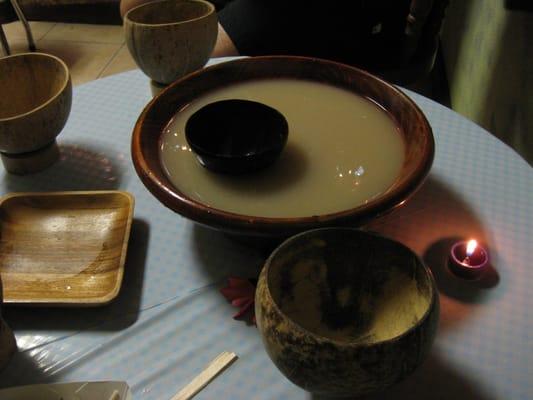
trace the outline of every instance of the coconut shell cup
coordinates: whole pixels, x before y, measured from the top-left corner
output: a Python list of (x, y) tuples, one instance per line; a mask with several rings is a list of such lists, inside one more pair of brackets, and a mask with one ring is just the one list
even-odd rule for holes
[(438, 293), (431, 273), (414, 253), (400, 243), (372, 234), (350, 228), (326, 228), (301, 233), (287, 240), (272, 253), (261, 272), (256, 293), (255, 306), (257, 324), (268, 355), (283, 374), (296, 385), (315, 394), (333, 396), (358, 396), (380, 391), (402, 380), (414, 371), (424, 360), (432, 345), (437, 328), (439, 313)]
[(12, 173), (21, 174), (36, 172), (45, 168), (57, 160), (59, 155), (55, 137), (61, 132), (70, 114), (72, 98), (72, 87), (69, 69), (62, 60), (52, 55), (41, 53), (26, 53), (0, 58), (0, 92), (7, 95), (0, 96), (0, 155), (7, 171)]
[(204, 0), (162, 0), (146, 3), (132, 9), (124, 16), (124, 24), (125, 40), (130, 53), (138, 66), (144, 73), (157, 83), (166, 85), (183, 76), (204, 66), (208, 60), (216, 42), (218, 30), (218, 21), (215, 8), (212, 4)]

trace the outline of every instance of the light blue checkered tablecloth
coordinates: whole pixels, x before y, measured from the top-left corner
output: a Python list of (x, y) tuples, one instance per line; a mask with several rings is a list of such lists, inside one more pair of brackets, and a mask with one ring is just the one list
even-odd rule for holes
[[(72, 112), (68, 122), (58, 139), (62, 154), (62, 160), (50, 169), (33, 176), (15, 177), (1, 172), (0, 192), (64, 190), (119, 189), (131, 192), (136, 198), (135, 217), (126, 266), (125, 281), (119, 298), (108, 307), (84, 310), (32, 309), (13, 308), (6, 310), (6, 320), (14, 328), (20, 352), (0, 375), (0, 387), (41, 382), (87, 380), (126, 380), (132, 388), (136, 399), (168, 399), (222, 350), (235, 351), (241, 359), (199, 394), (201, 399), (306, 399), (311, 395), (290, 384), (268, 359), (255, 328), (232, 319), (233, 309), (218, 292), (222, 280), (229, 275), (254, 276), (261, 266), (261, 255), (214, 232), (198, 227), (162, 206), (143, 186), (134, 171), (130, 158), (130, 143), (132, 128), (141, 110), (150, 99), (148, 79), (137, 70), (103, 79), (75, 88)], [(530, 250), (533, 244), (533, 173), (531, 167), (512, 150), (479, 127), (439, 104), (409, 92), (430, 120), (436, 139), (436, 158), (429, 179), (418, 193), (402, 208), (371, 224), (369, 228), (400, 240), (418, 252), (434, 270), (441, 292), (441, 325), (431, 357), (412, 377), (382, 395), (379, 399), (533, 399), (533, 335), (531, 286), (533, 278)], [(452, 239), (459, 237), (476, 237), (487, 245), (499, 278), (492, 288), (481, 288), (438, 273)]]

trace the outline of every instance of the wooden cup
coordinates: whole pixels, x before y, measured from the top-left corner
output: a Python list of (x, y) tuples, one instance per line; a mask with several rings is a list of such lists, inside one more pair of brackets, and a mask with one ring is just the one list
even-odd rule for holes
[(126, 43), (133, 58), (141, 70), (154, 81), (166, 85), (187, 74), (201, 68), (207, 63), (217, 38), (218, 21), (214, 5), (204, 0), (164, 0), (146, 3), (130, 10), (124, 17), (124, 26)]
[(72, 98), (72, 86), (69, 70), (65, 63), (57, 57), (42, 53), (24, 53), (0, 59), (0, 92), (7, 95), (0, 96), (0, 156), (6, 170), (11, 173), (22, 174), (37, 172), (47, 167), (59, 158), (59, 153), (56, 143), (56, 137), (62, 130), (70, 113)]

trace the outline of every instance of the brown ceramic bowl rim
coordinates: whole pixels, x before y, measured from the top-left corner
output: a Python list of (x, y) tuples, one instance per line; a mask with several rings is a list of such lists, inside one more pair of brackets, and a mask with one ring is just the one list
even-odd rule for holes
[(57, 62), (62, 68), (65, 73), (64, 76), (65, 78), (59, 90), (46, 101), (38, 106), (26, 112), (9, 117), (4, 118), (0, 118), (0, 122), (4, 122), (11, 121), (21, 118), (25, 117), (42, 109), (46, 107), (64, 92), (70, 81), (70, 73), (68, 67), (64, 61), (57, 57), (53, 55), (45, 53), (34, 52), (30, 53), (22, 53), (0, 58), (0, 63), (1, 63), (14, 58), (31, 57), (37, 57), (48, 58), (53, 60)]
[[(330, 227), (315, 229), (299, 233), (287, 239), (278, 246), (273, 251), (264, 263), (265, 285), (266, 292), (276, 312), (283, 316), (289, 325), (294, 329), (304, 334), (315, 338), (319, 341), (333, 344), (339, 346), (354, 348), (366, 348), (378, 345), (397, 342), (414, 331), (424, 323), (429, 317), (437, 301), (437, 293), (436, 284), (432, 272), (424, 263), (418, 255), (408, 247), (397, 241), (375, 233), (355, 228), (339, 227), (341, 228)], [(327, 337), (311, 331), (303, 327), (288, 316), (279, 308), (270, 291), (269, 278), (270, 266), (274, 258), (280, 253), (286, 250), (294, 241), (306, 236), (313, 236), (328, 231), (346, 232), (346, 234), (354, 231), (364, 235), (393, 243), (397, 246), (406, 250), (417, 260), (417, 266), (424, 271), (431, 294), (431, 299), (424, 313), (415, 324), (400, 334), (390, 338), (373, 342), (364, 342), (344, 341)]]
[[(131, 152), (134, 166), (139, 176), (145, 185), (165, 206), (194, 221), (226, 231), (258, 236), (286, 236), (310, 229), (365, 221), (391, 211), (402, 204), (418, 189), (425, 179), (432, 165), (435, 145), (431, 127), (423, 113), (414, 101), (394, 86), (367, 72), (351, 66), (323, 59), (295, 56), (257, 56), (259, 57), (240, 58), (216, 64), (186, 75), (171, 84), (147, 104), (137, 120), (133, 131)], [(244, 64), (265, 63), (269, 62), (302, 63), (328, 66), (340, 71), (344, 71), (355, 76), (364, 77), (392, 91), (415, 112), (423, 123), (426, 147), (409, 178), (398, 184), (399, 177), (386, 191), (372, 199), (369, 203), (357, 205), (351, 208), (331, 213), (298, 217), (270, 217), (246, 215), (211, 207), (189, 197), (172, 184), (163, 182), (150, 168), (141, 143), (143, 136), (147, 136), (144, 132), (154, 128), (146, 126), (153, 110), (161, 102), (182, 85), (205, 74), (216, 74), (220, 69), (236, 68)], [(157, 140), (173, 116), (163, 123)], [(225, 86), (223, 81), (218, 86), (210, 88), (207, 92)], [(242, 82), (259, 78), (249, 78), (244, 76)], [(168, 179), (160, 168), (164, 181)], [(182, 108), (177, 106), (175, 112)], [(306, 79), (294, 77), (292, 79)]]
[(172, 26), (185, 24), (189, 23), (206, 18), (216, 12), (214, 5), (209, 2), (205, 0), (185, 0), (185, 2), (192, 3), (199, 3), (207, 6), (207, 12), (198, 17), (180, 21), (161, 23), (148, 23), (138, 22), (133, 20), (129, 17), (131, 13), (141, 8), (146, 7), (150, 7), (156, 5), (160, 3), (170, 2), (174, 0), (155, 0), (157, 1), (152, 1), (142, 4), (131, 9), (123, 16), (124, 20), (133, 25), (143, 26), (148, 27), (155, 27)]

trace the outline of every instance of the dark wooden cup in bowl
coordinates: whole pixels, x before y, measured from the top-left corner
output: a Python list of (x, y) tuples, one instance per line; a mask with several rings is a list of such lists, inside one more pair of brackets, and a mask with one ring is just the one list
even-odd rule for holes
[(196, 112), (189, 118), (185, 127), (185, 134), (187, 142), (202, 166), (216, 172), (237, 175), (251, 173), (269, 166), (278, 158), (287, 141), (288, 131), (288, 125), (286, 120), (280, 112), (261, 103), (243, 100), (223, 100), (208, 104)]
[[(345, 65), (320, 59), (284, 56), (269, 56), (240, 59), (215, 65), (193, 73), (175, 82), (148, 104), (140, 116), (134, 128), (132, 142), (132, 157), (136, 171), (144, 184), (161, 203), (185, 217), (204, 225), (230, 233), (260, 237), (279, 237), (288, 236), (306, 230), (329, 226), (358, 225), (392, 210), (403, 203), (421, 185), (428, 173), (434, 157), (434, 141), (430, 125), (420, 109), (400, 90), (367, 72)], [(404, 144), (404, 160), (396, 179), (387, 190), (362, 204), (355, 204), (339, 211), (300, 216), (275, 217), (242, 213), (214, 207), (207, 203), (187, 195), (169, 179), (162, 164), (160, 153), (162, 135), (177, 112), (185, 108), (197, 99), (216, 91), (243, 83), (269, 79), (309, 81), (341, 89), (370, 100), (381, 108), (392, 119)], [(311, 196), (302, 197), (301, 202), (314, 201), (322, 196), (319, 192)], [(289, 141), (283, 152), (291, 150), (291, 129), (289, 123)], [(312, 119), (320, 116), (308, 115)]]

